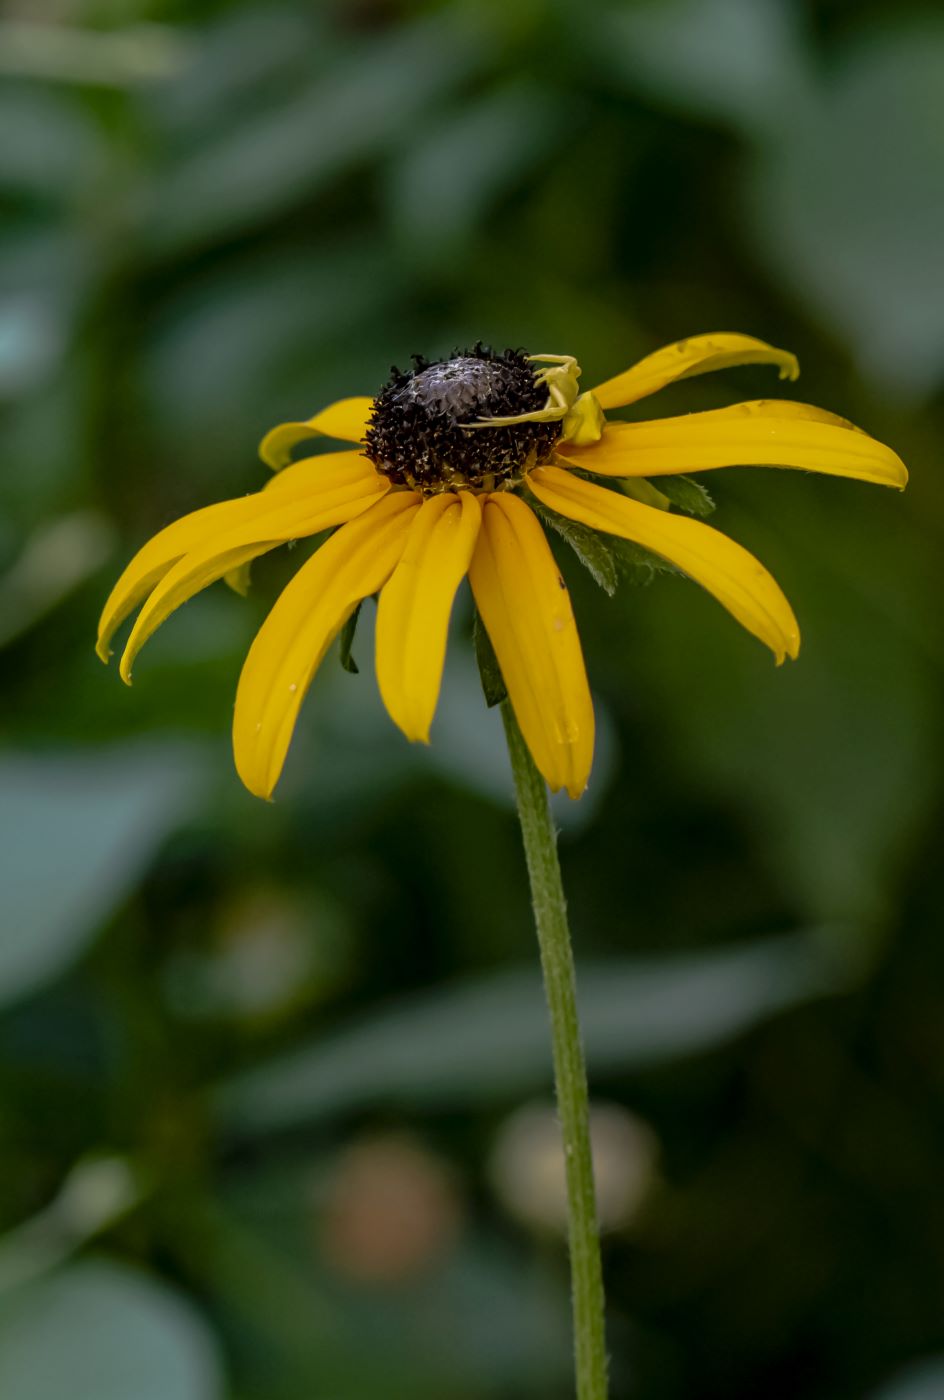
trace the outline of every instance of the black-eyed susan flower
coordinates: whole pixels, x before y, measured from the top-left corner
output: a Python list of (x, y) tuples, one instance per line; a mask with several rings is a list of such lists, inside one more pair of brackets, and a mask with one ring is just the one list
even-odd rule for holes
[[(807, 404), (769, 400), (650, 421), (612, 421), (606, 417), (679, 379), (734, 365), (769, 362), (791, 381), (799, 372), (795, 357), (746, 335), (717, 333), (672, 344), (586, 393), (579, 389), (580, 367), (573, 357), (492, 351), (483, 345), (435, 363), (416, 357), (410, 372), (395, 371), (377, 396), (341, 400), (304, 422), (280, 424), (266, 436), (259, 451), (276, 476), (258, 493), (198, 510), (163, 529), (134, 557), (111, 593), (101, 619), (97, 651), (107, 660), (112, 633), (141, 604), (119, 668), (126, 682), (141, 645), (177, 606), (224, 575), (238, 587), (250, 560), (284, 543), (337, 527), (285, 588), (251, 646), (239, 681), (233, 730), (236, 767), (249, 791), (268, 798), (279, 780), (302, 700), (326, 651), (363, 599), (377, 593), (376, 670), (381, 695), (393, 720), (410, 740), (427, 742), (438, 699), (453, 599), (466, 573), (520, 727), (536, 764), (552, 789), (579, 796), (588, 781), (593, 751), (593, 709), (571, 601), (535, 507), (642, 546), (697, 581), (781, 660), (798, 655), (799, 629), (790, 605), (769, 572), (741, 546), (703, 522), (639, 499), (639, 479), (757, 463), (820, 472), (903, 488), (908, 474), (895, 453), (846, 421)], [(290, 462), (295, 445), (319, 436), (346, 442), (349, 448)]]

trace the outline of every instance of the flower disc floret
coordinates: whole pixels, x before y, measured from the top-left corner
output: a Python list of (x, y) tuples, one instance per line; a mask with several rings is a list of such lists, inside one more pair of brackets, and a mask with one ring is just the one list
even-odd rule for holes
[(365, 441), (366, 454), (379, 472), (394, 483), (430, 494), (457, 489), (490, 490), (521, 479), (526, 471), (548, 460), (561, 434), (560, 422), (521, 422), (477, 431), (484, 419), (512, 417), (543, 410), (548, 396), (523, 352), (509, 349), (498, 353), (479, 343), (470, 350), (455, 352), (450, 358), (432, 362), (415, 355), (411, 371), (392, 370), (391, 376), (374, 401)]

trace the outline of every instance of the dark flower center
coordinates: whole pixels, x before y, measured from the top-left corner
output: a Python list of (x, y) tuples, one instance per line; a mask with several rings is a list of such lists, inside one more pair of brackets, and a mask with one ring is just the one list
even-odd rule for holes
[(547, 389), (535, 384), (534, 373), (523, 352), (512, 350), (495, 352), (480, 343), (445, 360), (432, 363), (415, 355), (411, 372), (394, 370), (375, 400), (365, 441), (366, 453), (378, 471), (396, 483), (430, 493), (462, 487), (488, 489), (520, 477), (524, 471), (549, 457), (561, 431), (560, 422), (528, 422), (495, 427), (465, 427), (486, 418), (512, 416), (543, 409), (547, 401)]

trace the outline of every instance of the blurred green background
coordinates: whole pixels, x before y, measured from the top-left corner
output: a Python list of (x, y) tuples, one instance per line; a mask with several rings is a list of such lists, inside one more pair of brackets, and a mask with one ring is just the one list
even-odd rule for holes
[[(597, 1120), (615, 1400), (931, 1400), (944, 1394), (944, 969), (940, 893), (944, 396), (944, 19), (937, 4), (764, 0), (354, 2), (19, 0), (0, 21), (0, 642), (4, 671), (0, 776), (0, 1394), (4, 1400), (550, 1400), (570, 1394), (567, 1289), (540, 981), (498, 721), (482, 704), (462, 604), (431, 749), (408, 747), (376, 699), (365, 614), (350, 676), (330, 657), (312, 691), (275, 805), (250, 799), (233, 773), (227, 730), (239, 665), (255, 628), (300, 554), (261, 560), (247, 602), (219, 586), (189, 604), (148, 647), (131, 693), (92, 654), (96, 614), (116, 572), (148, 535), (184, 510), (252, 489), (265, 475), (254, 448), (268, 426), (381, 384), (391, 362), (477, 340), (579, 355), (588, 385), (665, 343), (696, 332), (740, 329), (798, 352), (804, 372), (796, 395), (847, 416), (897, 447), (913, 472), (905, 497), (841, 481), (745, 469), (712, 476), (717, 524), (758, 553), (792, 597), (805, 638), (800, 662), (781, 668), (704, 593), (667, 575), (608, 599), (565, 557), (603, 732), (589, 795), (559, 810)], [(644, 409), (663, 415), (784, 392), (768, 369), (746, 369), (681, 384)]]

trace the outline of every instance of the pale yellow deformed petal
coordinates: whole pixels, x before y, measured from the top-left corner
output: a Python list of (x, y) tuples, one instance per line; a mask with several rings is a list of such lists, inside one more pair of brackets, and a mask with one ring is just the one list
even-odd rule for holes
[(361, 600), (383, 586), (399, 561), (421, 500), (415, 493), (392, 492), (334, 534), (298, 572), (280, 596), (252, 644), (240, 677), (234, 717), (233, 738), (236, 767), (244, 784), (254, 794), (268, 799), (278, 782), (302, 700), (329, 645)]
[(553, 790), (565, 788), (572, 797), (579, 797), (587, 785), (594, 746), (594, 715), (580, 643), (569, 594), (536, 516), (522, 500), (507, 493), (494, 493), (485, 499), (482, 526), (469, 571), (477, 607), (494, 649), (517, 720), (537, 766)]
[(362, 443), (366, 432), (373, 400), (367, 397), (352, 397), (334, 403), (304, 422), (289, 422), (278, 425), (269, 431), (260, 443), (259, 454), (263, 461), (276, 471), (281, 470), (290, 460), (292, 449), (303, 440), (319, 436), (325, 436), (355, 443)]
[(360, 454), (347, 452), (320, 459), (317, 473), (298, 472), (292, 467), (293, 480), (272, 493), (264, 490), (251, 498), (255, 508), (250, 518), (231, 528), (213, 531), (175, 563), (157, 583), (141, 610), (129, 638), (120, 665), (120, 675), (129, 684), (135, 656), (157, 627), (181, 604), (219, 578), (241, 571), (249, 561), (285, 542), (307, 536), (349, 520), (364, 511), (389, 490), (390, 483), (375, 472)]
[(481, 524), (480, 500), (468, 490), (458, 494), (446, 493), (428, 498), (414, 517), (402, 558), (379, 596), (376, 633), (376, 671), (380, 692), (390, 716), (410, 740), (427, 742), (440, 691), (450, 617), (455, 593), (467, 572)]
[(566, 471), (553, 467), (534, 470), (527, 481), (539, 501), (561, 514), (597, 530), (611, 533), (639, 544), (671, 562), (713, 594), (742, 625), (770, 647), (780, 665), (786, 655), (795, 658), (799, 649), (799, 629), (790, 605), (774, 579), (752, 555), (722, 533), (699, 521), (648, 507), (617, 492), (592, 484)]
[(907, 470), (895, 452), (844, 419), (809, 405), (761, 399), (724, 408), (653, 421), (608, 424), (599, 443), (583, 449), (564, 444), (556, 455), (588, 472), (612, 476), (652, 476), (703, 471), (727, 466), (758, 465), (805, 470), (903, 488), (908, 480)]
[(605, 382), (591, 391), (604, 409), (612, 409), (633, 403), (675, 381), (714, 370), (754, 363), (773, 364), (779, 366), (781, 379), (797, 379), (799, 367), (795, 356), (750, 336), (736, 333), (714, 333), (689, 338), (667, 346), (651, 354), (623, 373)]

